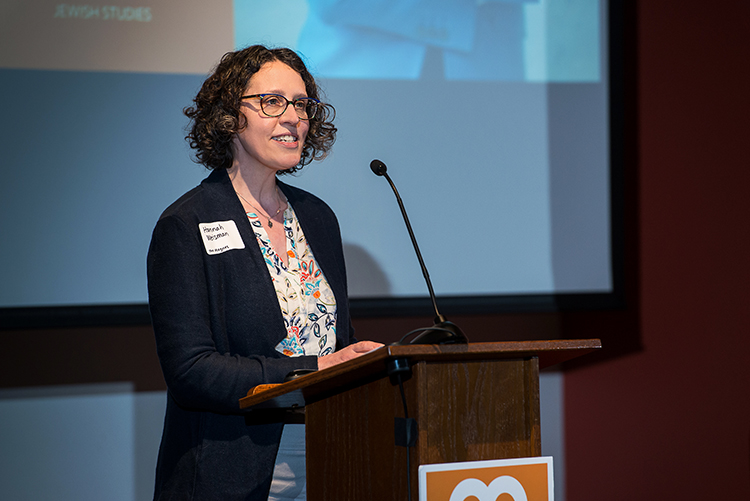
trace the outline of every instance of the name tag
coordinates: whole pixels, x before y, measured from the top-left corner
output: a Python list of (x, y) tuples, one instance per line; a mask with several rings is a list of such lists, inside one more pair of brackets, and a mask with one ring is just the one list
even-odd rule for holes
[(244, 249), (245, 247), (236, 225), (232, 219), (227, 221), (220, 221), (208, 223), (199, 223), (199, 228), (207, 254), (211, 255), (218, 254), (235, 249)]

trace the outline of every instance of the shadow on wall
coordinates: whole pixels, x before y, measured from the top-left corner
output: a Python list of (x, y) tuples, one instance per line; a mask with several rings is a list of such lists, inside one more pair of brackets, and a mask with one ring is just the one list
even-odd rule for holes
[(358, 245), (344, 242), (343, 249), (346, 263), (349, 291), (349, 296), (355, 298), (368, 296), (373, 297), (382, 297), (391, 295), (391, 285), (388, 278), (379, 264), (366, 249)]

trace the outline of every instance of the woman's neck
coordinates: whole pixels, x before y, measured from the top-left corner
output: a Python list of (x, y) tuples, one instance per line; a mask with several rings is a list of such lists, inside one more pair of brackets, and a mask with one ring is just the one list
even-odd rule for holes
[(227, 171), (235, 191), (239, 193), (242, 197), (258, 204), (269, 213), (274, 213), (282, 202), (279, 197), (277, 189), (275, 172), (271, 170), (262, 170), (243, 168), (239, 165), (235, 165)]

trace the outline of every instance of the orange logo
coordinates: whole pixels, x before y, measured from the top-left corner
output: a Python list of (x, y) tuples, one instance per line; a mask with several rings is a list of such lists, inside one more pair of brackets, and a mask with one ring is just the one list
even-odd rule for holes
[(420, 501), (553, 501), (552, 457), (547, 457), (528, 458), (425, 465), (419, 466), (419, 485)]

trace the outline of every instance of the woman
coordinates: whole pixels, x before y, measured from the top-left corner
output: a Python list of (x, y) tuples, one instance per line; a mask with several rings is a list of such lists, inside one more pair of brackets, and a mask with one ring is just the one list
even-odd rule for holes
[(240, 412), (238, 401), (255, 385), (280, 382), (294, 369), (323, 369), (361, 355), (381, 346), (377, 343), (354, 341), (348, 308), (346, 276), (338, 222), (328, 206), (313, 195), (278, 181), (277, 175), (293, 172), (315, 159), (323, 158), (334, 142), (336, 130), (331, 121), (333, 109), (320, 103), (317, 85), (300, 58), (292, 50), (255, 46), (225, 55), (185, 113), (193, 121), (187, 138), (199, 161), (214, 171), (198, 186), (181, 197), (164, 212), (155, 227), (148, 256), (149, 301), (159, 358), (168, 388), (168, 403), (156, 474), (156, 499), (267, 500), (270, 489), (279, 490), (285, 473), (291, 483), (292, 498), (305, 495), (299, 480), (305, 467), (277, 455), (279, 446), (300, 441), (299, 426)]

